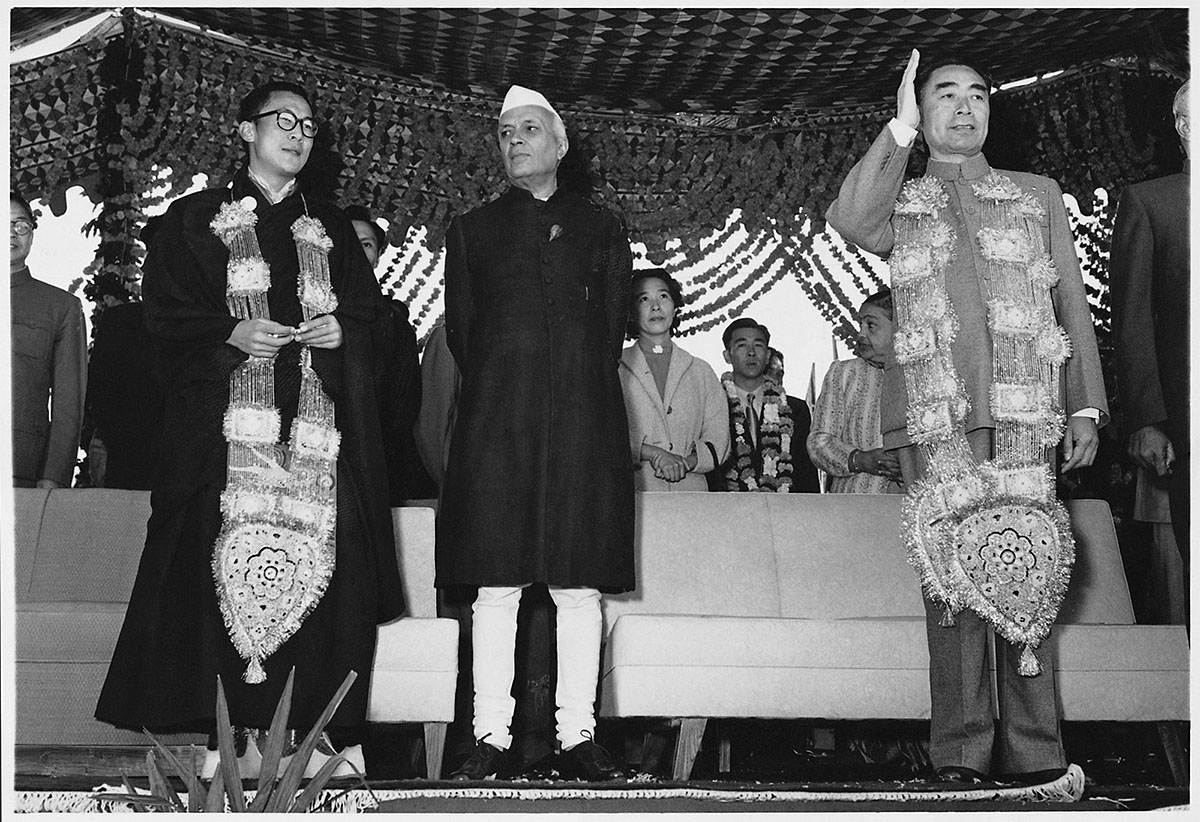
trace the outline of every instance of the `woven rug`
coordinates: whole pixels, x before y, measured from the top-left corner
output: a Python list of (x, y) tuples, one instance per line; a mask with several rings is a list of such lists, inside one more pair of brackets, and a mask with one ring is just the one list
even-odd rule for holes
[[(1072, 765), (1060, 779), (1041, 785), (1017, 787), (986, 783), (969, 789), (946, 789), (944, 785), (925, 783), (887, 783), (879, 785), (807, 786), (801, 789), (735, 787), (666, 786), (646, 781), (597, 784), (497, 782), (493, 784), (447, 787), (436, 785), (408, 788), (332, 788), (323, 792), (319, 809), (327, 812), (402, 811), (410, 803), (434, 800), (517, 800), (523, 802), (589, 800), (592, 810), (603, 811), (605, 801), (620, 805), (635, 800), (651, 811), (656, 804), (673, 805), (682, 800), (767, 806), (773, 803), (855, 803), (906, 802), (929, 803), (1075, 803), (1084, 796), (1084, 774), (1077, 765)], [(127, 806), (96, 800), (94, 791), (27, 791), (16, 794), (13, 810), (20, 812), (87, 812), (128, 810)], [(113, 786), (99, 786), (96, 791), (121, 791)]]

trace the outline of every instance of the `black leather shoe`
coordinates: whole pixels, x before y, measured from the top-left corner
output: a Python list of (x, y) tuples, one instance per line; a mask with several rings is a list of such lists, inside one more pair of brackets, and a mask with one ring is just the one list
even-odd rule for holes
[(1005, 774), (998, 780), (1005, 784), (1020, 787), (1029, 787), (1047, 784), (1058, 780), (1066, 774), (1067, 768), (1055, 768), (1028, 772)]
[(476, 742), (475, 749), (460, 767), (450, 774), (450, 781), (478, 781), (490, 778), (498, 778), (502, 776), (507, 764), (507, 751), (498, 748), (488, 743), (483, 738)]
[(615, 780), (625, 778), (625, 772), (614, 764), (609, 754), (603, 747), (589, 739), (561, 752), (559, 771), (565, 776), (592, 782)]
[(935, 770), (935, 777), (936, 781), (962, 784), (967, 785), (981, 783), (988, 780), (987, 776), (973, 769), (963, 766), (956, 766), (952, 765), (940, 767)]

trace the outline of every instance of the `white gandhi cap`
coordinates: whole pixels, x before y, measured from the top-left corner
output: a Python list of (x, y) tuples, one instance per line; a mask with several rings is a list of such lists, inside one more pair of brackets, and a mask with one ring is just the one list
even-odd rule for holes
[(539, 92), (517, 85), (512, 85), (508, 91), (504, 99), (500, 113), (500, 116), (512, 109), (524, 106), (536, 106), (544, 108), (557, 115), (557, 113), (546, 98)]

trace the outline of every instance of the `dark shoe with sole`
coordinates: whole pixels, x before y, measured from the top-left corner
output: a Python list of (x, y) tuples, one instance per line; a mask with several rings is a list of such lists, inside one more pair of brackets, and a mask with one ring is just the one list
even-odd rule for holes
[(461, 766), (454, 771), (449, 777), (451, 781), (479, 781), (491, 778), (498, 778), (502, 776), (507, 764), (508, 752), (487, 743), (483, 738), (476, 742), (475, 749)]
[(935, 771), (935, 781), (967, 785), (978, 784), (989, 780), (987, 776), (973, 769), (963, 766), (952, 766), (939, 767)]
[(563, 751), (560, 756), (560, 773), (569, 778), (575, 778), (590, 782), (607, 781), (626, 778), (625, 772), (615, 764), (607, 751), (601, 746), (589, 739)]

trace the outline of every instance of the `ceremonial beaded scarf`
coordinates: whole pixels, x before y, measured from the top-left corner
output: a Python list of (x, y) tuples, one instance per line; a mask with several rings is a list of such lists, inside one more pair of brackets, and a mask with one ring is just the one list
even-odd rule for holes
[[(221, 497), (222, 528), (214, 547), (212, 565), (220, 609), (232, 643), (249, 665), (242, 678), (249, 684), (266, 680), (263, 661), (293, 635), (324, 594), (334, 569), (336, 513), (335, 470), (341, 437), (334, 424), (334, 406), (312, 368), (309, 347), (302, 347), (300, 357), (301, 384), (298, 410), (286, 444), (280, 443), (281, 414), (275, 403), (273, 358), (251, 357), (233, 370), (223, 428), (228, 447), (228, 480)], [(239, 319), (270, 319), (267, 298), (271, 272), (258, 244), (253, 196), (222, 204), (210, 227), (228, 248), (226, 299), (231, 314)], [(307, 211), (291, 225), (299, 261), (298, 290), (304, 321), (336, 310), (337, 300), (330, 283), (328, 253), (333, 244), (320, 221), (308, 215)]]
[(1033, 651), (1048, 634), (1066, 591), (1074, 558), (1074, 546), (1065, 509), (1056, 498), (1048, 455), (1064, 434), (1064, 416), (1058, 400), (1059, 370), (1070, 354), (1069, 338), (1057, 323), (1050, 294), (1059, 276), (1041, 238), (1043, 206), (1008, 178), (993, 172), (972, 187), (982, 206), (982, 226), (975, 239), (980, 253), (993, 355), (993, 381), (988, 402), (995, 422), (995, 457), (977, 464), (964, 433), (969, 401), (950, 354), (959, 327), (944, 281), (956, 245), (954, 226), (942, 216), (950, 201), (941, 181), (929, 175), (905, 184), (894, 211), (895, 247), (889, 260), (898, 324), (895, 347), (909, 396), (907, 431), (929, 466), (926, 478), (912, 487), (904, 504), (904, 534), (911, 564), (918, 570), (927, 597), (945, 607), (943, 625), (953, 625), (953, 614), (970, 607), (1010, 642), (1024, 645), (1018, 671), (1030, 677), (1041, 671)]

